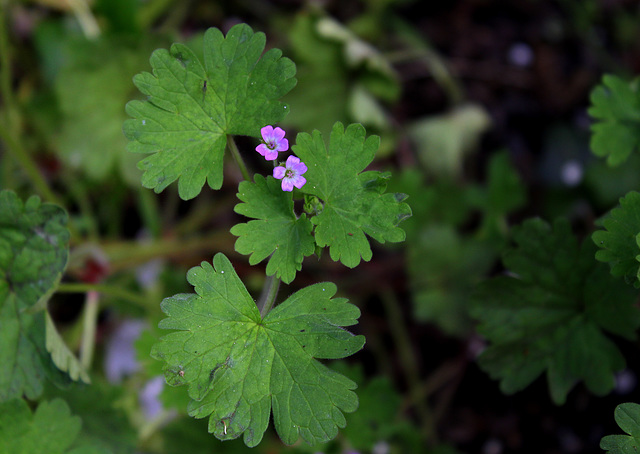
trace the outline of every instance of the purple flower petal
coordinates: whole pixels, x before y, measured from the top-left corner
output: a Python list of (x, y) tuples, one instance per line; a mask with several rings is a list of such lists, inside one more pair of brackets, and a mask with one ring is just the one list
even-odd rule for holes
[(281, 142), (285, 135), (285, 131), (282, 129), (278, 127), (277, 126), (274, 130), (273, 128), (273, 132), (271, 136), (275, 141), (276, 142)]
[(292, 179), (288, 178), (283, 178), (282, 181), (281, 186), (283, 191), (287, 191), (290, 192), (293, 190), (294, 184)]
[(255, 148), (257, 152), (263, 156), (265, 156), (272, 150), (269, 150), (265, 144), (260, 144)]
[(276, 150), (279, 151), (284, 151), (288, 150), (289, 146), (288, 140), (286, 139), (281, 139), (278, 143)]
[(261, 129), (261, 134), (265, 142), (268, 142), (270, 138), (273, 133), (273, 127), (269, 125), (262, 128)]
[(307, 171), (307, 167), (297, 156), (292, 155), (288, 157), (284, 167), (280, 166), (274, 168), (273, 175), (275, 178), (282, 179), (281, 187), (283, 191), (292, 191), (294, 186), (299, 189), (308, 181), (304, 177), (300, 176)]
[(256, 151), (270, 161), (277, 159), (278, 153), (280, 151), (284, 151), (288, 150), (289, 146), (288, 140), (284, 138), (285, 134), (284, 130), (278, 127), (274, 128), (269, 125), (261, 128), (261, 134), (264, 142), (256, 147)]

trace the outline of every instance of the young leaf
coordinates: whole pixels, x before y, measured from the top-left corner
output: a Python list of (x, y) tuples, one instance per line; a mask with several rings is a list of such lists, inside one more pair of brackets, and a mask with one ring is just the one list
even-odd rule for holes
[(624, 403), (617, 406), (614, 413), (615, 420), (621, 429), (629, 435), (609, 435), (602, 438), (600, 444), (600, 448), (606, 451), (610, 454), (620, 454), (637, 453), (640, 449), (640, 405), (633, 403)]
[(640, 95), (638, 91), (638, 79), (630, 83), (612, 75), (604, 75), (602, 84), (596, 87), (591, 94), (591, 106), (588, 111), (589, 115), (598, 121), (591, 125), (592, 132), (591, 147), (594, 154), (601, 157), (607, 157), (607, 163), (612, 166), (619, 165), (627, 159), (633, 150), (637, 150), (640, 143)]
[(76, 356), (71, 352), (58, 332), (53, 321), (48, 312), (45, 311), (46, 335), (46, 349), (51, 355), (53, 361), (57, 368), (68, 373), (70, 378), (76, 381), (80, 379), (86, 383), (90, 383), (91, 381), (86, 371)]
[(625, 197), (620, 199), (620, 206), (612, 209), (609, 215), (602, 221), (606, 230), (600, 230), (593, 233), (592, 238), (595, 244), (601, 249), (596, 252), (595, 256), (597, 260), (609, 263), (612, 275), (617, 277), (624, 276), (625, 282), (633, 284), (636, 288), (640, 288), (640, 265), (638, 257), (640, 257), (640, 193), (630, 192)]
[(295, 86), (295, 65), (288, 58), (282, 58), (280, 49), (271, 49), (260, 57), (265, 45), (264, 33), (254, 33), (248, 25), (240, 24), (231, 28), (226, 37), (217, 28), (211, 28), (204, 34), (204, 65), (188, 47), (175, 43), (169, 51), (163, 49), (155, 50), (150, 59), (154, 74), (142, 73), (133, 78), (135, 84), (149, 99), (145, 101), (130, 101), (125, 109), (132, 118), (124, 123), (124, 133), (131, 141), (127, 147), (130, 152), (152, 154), (139, 163), (139, 168), (144, 171), (142, 185), (160, 192), (177, 179), (180, 198), (191, 199), (199, 193), (206, 180), (211, 188), (220, 189), (223, 179), (223, 157), (228, 135), (245, 135), (260, 137), (260, 127), (280, 121), (287, 114), (286, 106), (277, 100)]
[(305, 175), (307, 181), (300, 192), (317, 197), (325, 203), (322, 212), (311, 220), (316, 225), (315, 240), (319, 247), (329, 246), (332, 259), (352, 268), (358, 265), (361, 259), (369, 261), (373, 255), (365, 233), (380, 242), (402, 242), (405, 238), (405, 232), (396, 225), (411, 214), (409, 206), (402, 202), (403, 195), (389, 193), (385, 194), (387, 174), (375, 171), (362, 172), (373, 159), (379, 142), (375, 135), (365, 139), (365, 130), (360, 124), (351, 124), (346, 128), (339, 122), (334, 125), (327, 150), (319, 132), (315, 130), (312, 136), (303, 132), (297, 136), (293, 151), (309, 167)]
[(313, 254), (316, 245), (311, 234), (312, 224), (304, 214), (298, 218), (294, 212), (291, 193), (281, 190), (281, 182), (270, 176), (266, 178), (260, 175), (255, 175), (255, 183), (244, 181), (240, 183), (238, 197), (243, 202), (235, 206), (235, 212), (257, 220), (235, 225), (230, 232), (239, 237), (236, 241), (235, 249), (242, 254), (251, 254), (249, 261), (253, 266), (271, 255), (266, 270), (267, 275), (275, 275), (286, 283), (290, 283), (301, 268), (304, 257)]
[(161, 308), (169, 316), (160, 323), (161, 328), (179, 330), (163, 337), (153, 348), (151, 356), (166, 361), (165, 374), (168, 383), (173, 386), (187, 384), (190, 398), (189, 414), (197, 418), (209, 417), (209, 431), (222, 440), (236, 438), (243, 434), (246, 446), (257, 446), (267, 428), (271, 409), (276, 430), (285, 444), (293, 444), (300, 436), (310, 444), (328, 441), (337, 434), (337, 428), (346, 425), (343, 413), (355, 411), (358, 402), (354, 391), (356, 384), (315, 360), (344, 358), (360, 350), (365, 342), (363, 336), (355, 336), (342, 328), (356, 323), (360, 311), (342, 298), (331, 299), (337, 290), (334, 284), (326, 283), (313, 285), (296, 292), (262, 319), (256, 305), (225, 256), (217, 253), (212, 264), (205, 262), (189, 271), (187, 277), (197, 294), (181, 294), (163, 300)]
[(42, 453), (55, 454), (67, 453), (70, 446), (74, 443), (81, 429), (81, 421), (79, 417), (73, 416), (64, 400), (58, 398), (40, 403), (33, 414), (28, 405), (23, 399), (13, 399), (0, 404), (0, 452), (5, 453), (38, 454)]
[(31, 197), (24, 205), (14, 192), (0, 191), (0, 362), (3, 366), (0, 375), (0, 402), (25, 394), (30, 399), (38, 397), (42, 391), (42, 379), (47, 375), (56, 376), (57, 370), (45, 348), (45, 334), (44, 316), (41, 310), (34, 314), (36, 304), (44, 298), (57, 283), (66, 264), (69, 234), (66, 228), (67, 216), (64, 210), (52, 204), (41, 204), (38, 197)]
[(604, 334), (608, 332), (633, 340), (640, 322), (640, 313), (633, 305), (637, 295), (630, 287), (612, 277), (605, 267), (592, 259), (593, 243), (586, 241), (579, 246), (566, 221), (557, 221), (552, 228), (543, 221), (537, 219), (527, 221), (513, 233), (518, 246), (506, 252), (502, 262), (512, 275), (493, 278), (479, 285), (472, 306), (472, 315), (480, 320), (479, 330), (491, 343), (479, 358), (479, 363), (492, 377), (501, 379), (501, 390), (509, 394), (521, 390), (546, 370), (552, 399), (556, 404), (562, 404), (571, 388), (581, 379), (593, 393), (600, 395), (608, 393), (614, 386), (614, 372), (621, 370), (626, 364), (616, 345)]

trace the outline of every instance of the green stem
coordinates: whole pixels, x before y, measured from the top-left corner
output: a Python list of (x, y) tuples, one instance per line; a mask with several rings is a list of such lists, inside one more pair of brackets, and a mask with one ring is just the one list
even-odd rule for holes
[(91, 292), (98, 293), (102, 293), (106, 295), (110, 295), (127, 301), (142, 307), (147, 306), (147, 299), (136, 293), (117, 287), (105, 284), (75, 283), (60, 283), (55, 292), (64, 293), (87, 293)]
[(58, 198), (51, 190), (34, 162), (18, 141), (11, 135), (4, 125), (0, 123), (0, 138), (6, 142), (6, 149), (16, 160), (20, 164), (38, 193), (47, 201), (61, 205), (63, 205)]
[(264, 318), (266, 315), (272, 308), (275, 302), (278, 292), (280, 283), (280, 279), (273, 276), (267, 276), (263, 289), (262, 294), (258, 303), (258, 307), (260, 310), (261, 317)]
[(201, 257), (203, 253), (209, 253), (212, 249), (228, 254), (236, 254), (233, 246), (235, 239), (228, 231), (219, 230), (206, 237), (184, 238), (161, 238), (151, 243), (145, 243), (134, 241), (110, 242), (101, 243), (100, 247), (107, 257), (111, 272), (115, 273), (119, 271), (132, 268), (156, 258), (170, 258), (179, 259), (192, 256)]
[(68, 0), (69, 5), (70, 5), (77, 20), (86, 38), (91, 39), (97, 38), (100, 34), (100, 29), (98, 24), (86, 0)]
[[(15, 117), (16, 110), (14, 107), (14, 96), (12, 88), (12, 71), (11, 62), (12, 54), (9, 43), (8, 11), (10, 2), (7, 0), (0, 0), (0, 98), (2, 99), (3, 109), (2, 115), (0, 115), (0, 125), (6, 125), (7, 133), (10, 131), (16, 133), (18, 121)], [(7, 160), (2, 167), (2, 177), (5, 187), (12, 187), (14, 179), (13, 162)], [(10, 147), (7, 143), (5, 148)]]
[(73, 198), (79, 209), (80, 213), (81, 221), (77, 223), (76, 227), (78, 230), (77, 235), (73, 236), (77, 238), (81, 231), (88, 236), (87, 240), (90, 242), (99, 242), (99, 231), (94, 210), (86, 189), (74, 172), (67, 170), (63, 170), (61, 182), (66, 186), (68, 192)]
[(138, 205), (145, 225), (153, 238), (160, 238), (162, 221), (159, 212), (157, 198), (153, 196), (150, 190), (140, 187), (138, 191)]
[(433, 420), (433, 416), (426, 399), (420, 398), (420, 390), (421, 386), (419, 370), (417, 366), (418, 362), (415, 354), (414, 347), (408, 334), (399, 302), (391, 290), (386, 290), (381, 296), (381, 300), (385, 308), (392, 337), (396, 346), (396, 351), (403, 368), (409, 389), (409, 394), (411, 398), (420, 419), (423, 437), (432, 445), (437, 443)]
[(80, 363), (86, 371), (90, 370), (95, 344), (96, 330), (99, 307), (99, 293), (93, 290), (87, 292), (83, 316), (83, 331), (80, 350)]
[(228, 134), (227, 139), (227, 145), (231, 153), (239, 168), (244, 180), (251, 181), (251, 179), (247, 168), (243, 160), (232, 136)]
[[(7, 12), (9, 8), (9, 0), (2, 0), (0, 3), (0, 91), (4, 104), (7, 116), (9, 117), (14, 104), (13, 92), (11, 88), (11, 53), (9, 47), (7, 17)], [(12, 119), (8, 118), (4, 120), (8, 122)]]
[(409, 48), (408, 50), (389, 56), (388, 60), (396, 62), (408, 59), (420, 59), (427, 65), (434, 79), (446, 93), (449, 99), (450, 105), (457, 105), (463, 100), (464, 96), (463, 89), (461, 85), (452, 74), (445, 59), (438, 54), (429, 43), (416, 33), (414, 29), (408, 25), (402, 19), (395, 19), (393, 22), (394, 29), (400, 38)]

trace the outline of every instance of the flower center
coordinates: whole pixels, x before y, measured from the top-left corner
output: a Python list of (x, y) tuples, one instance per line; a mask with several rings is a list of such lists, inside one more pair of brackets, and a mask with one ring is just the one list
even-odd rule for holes
[(270, 150), (274, 150), (277, 146), (276, 142), (273, 140), (269, 140), (271, 141), (266, 141), (266, 145)]
[(295, 173), (294, 170), (290, 169), (287, 169), (285, 172), (285, 178), (293, 178), (295, 177)]

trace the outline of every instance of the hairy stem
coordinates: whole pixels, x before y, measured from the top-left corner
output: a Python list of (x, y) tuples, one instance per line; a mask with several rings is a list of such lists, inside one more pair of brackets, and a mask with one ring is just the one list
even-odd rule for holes
[(88, 371), (90, 369), (95, 345), (95, 339), (99, 305), (99, 293), (94, 290), (87, 291), (83, 316), (83, 330), (80, 351), (80, 362), (84, 369)]
[(261, 317), (264, 318), (272, 308), (275, 302), (278, 292), (280, 283), (280, 279), (273, 276), (267, 276), (263, 289), (261, 296), (258, 302), (258, 307), (260, 310)]
[(239, 168), (244, 180), (251, 181), (251, 179), (247, 168), (241, 156), (237, 146), (232, 136), (228, 134), (227, 139), (227, 145), (233, 157)]

